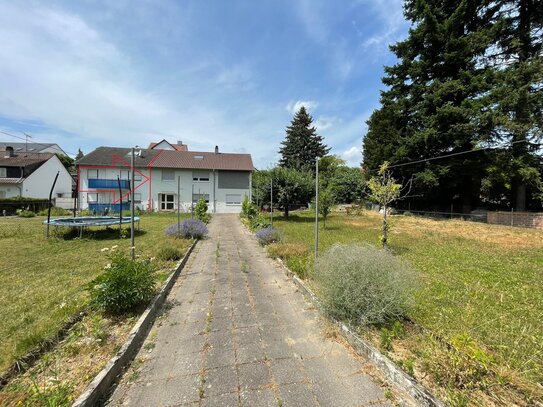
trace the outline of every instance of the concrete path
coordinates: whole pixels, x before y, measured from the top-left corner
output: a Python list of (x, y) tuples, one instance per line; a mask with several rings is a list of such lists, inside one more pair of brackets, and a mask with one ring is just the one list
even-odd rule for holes
[(198, 243), (185, 269), (169, 295), (170, 310), (156, 322), (150, 337), (136, 358), (132, 371), (127, 373), (107, 405), (152, 406), (198, 405), (203, 406), (335, 406), (389, 406), (382, 387), (366, 373), (371, 367), (339, 343), (323, 334), (323, 324), (316, 311), (309, 305), (291, 282), (244, 228), (236, 215), (215, 215), (209, 227), (211, 237)]

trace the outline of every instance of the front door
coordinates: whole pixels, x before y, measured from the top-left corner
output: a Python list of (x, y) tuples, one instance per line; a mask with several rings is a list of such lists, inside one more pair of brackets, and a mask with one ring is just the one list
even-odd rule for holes
[(174, 194), (160, 194), (160, 209), (161, 211), (174, 210)]

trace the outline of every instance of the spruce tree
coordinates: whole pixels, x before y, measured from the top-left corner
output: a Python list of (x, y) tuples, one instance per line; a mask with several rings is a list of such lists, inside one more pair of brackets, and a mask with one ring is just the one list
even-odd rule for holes
[(316, 157), (323, 157), (331, 150), (323, 143), (323, 137), (317, 135), (316, 129), (312, 124), (313, 119), (303, 105), (295, 115), (290, 124), (286, 129), (286, 136), (279, 151), (281, 155), (279, 163), (282, 167), (294, 169), (302, 171), (305, 170), (315, 171), (315, 161)]
[(497, 154), (494, 164), (489, 168), (487, 177), (484, 181), (487, 188), (509, 196), (511, 206), (517, 210), (525, 210), (530, 197), (542, 195), (540, 151), (543, 138), (543, 62), (542, 58), (543, 44), (543, 2), (535, 0), (498, 0), (499, 12), (494, 24), (499, 28), (496, 45), (487, 55), (487, 61), (495, 68), (496, 74), (495, 86), (492, 92), (492, 102), (497, 106), (496, 135), (497, 141), (507, 144), (508, 148)]
[[(407, 39), (390, 47), (400, 61), (396, 65), (385, 68), (384, 84), (389, 87), (381, 96), (382, 107), (373, 114), (368, 122), (368, 132), (364, 141), (364, 165), (369, 169), (375, 169), (385, 160), (395, 163), (421, 160), (431, 157), (476, 149), (491, 138), (493, 114), (484, 108), (490, 88), (489, 70), (478, 61), (486, 52), (495, 29), (491, 21), (496, 10), (485, 6), (481, 2), (448, 0), (437, 2), (426, 0), (408, 0), (405, 4), (405, 15), (413, 24)], [(418, 189), (418, 194), (424, 196), (427, 204), (448, 205), (458, 196), (462, 211), (471, 210), (483, 172), (485, 155), (476, 157), (464, 156), (458, 159), (425, 162), (395, 169), (395, 175), (399, 180), (415, 177), (414, 187)]]

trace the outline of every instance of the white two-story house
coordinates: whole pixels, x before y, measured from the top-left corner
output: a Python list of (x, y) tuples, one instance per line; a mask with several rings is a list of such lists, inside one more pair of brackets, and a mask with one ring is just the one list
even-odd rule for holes
[(250, 154), (236, 154), (219, 152), (217, 147), (214, 152), (180, 151), (176, 149), (135, 149), (134, 160), (134, 191), (130, 190), (130, 178), (131, 148), (99, 147), (76, 162), (78, 177), (79, 205), (81, 209), (89, 209), (97, 212), (118, 211), (120, 206), (128, 210), (132, 198), (137, 209), (148, 211), (176, 211), (179, 205), (183, 212), (189, 212), (194, 204), (200, 197), (205, 199), (211, 213), (238, 213), (241, 209), (241, 204), (245, 196), (251, 197), (251, 177), (254, 168)]
[[(26, 197), (29, 198), (48, 198), (54, 183), (53, 198), (71, 198), (72, 194), (72, 177), (58, 158), (56, 154), (52, 153), (38, 153), (18, 152), (12, 146), (0, 147), (0, 198)], [(58, 177), (55, 184), (54, 181), (58, 172)]]

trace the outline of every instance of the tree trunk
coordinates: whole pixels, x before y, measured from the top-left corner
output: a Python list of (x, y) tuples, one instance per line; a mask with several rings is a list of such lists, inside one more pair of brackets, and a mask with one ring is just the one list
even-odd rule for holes
[(289, 215), (289, 206), (290, 205), (286, 204), (284, 206), (284, 218), (287, 219), (288, 219)]

